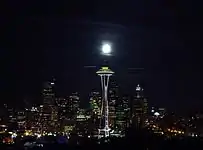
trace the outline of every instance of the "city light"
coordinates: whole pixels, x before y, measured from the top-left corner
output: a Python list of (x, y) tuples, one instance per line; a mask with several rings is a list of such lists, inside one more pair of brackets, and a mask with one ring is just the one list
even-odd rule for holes
[(158, 112), (155, 112), (154, 114), (157, 118), (160, 114)]
[[(129, 127), (133, 127), (146, 128), (151, 133), (168, 138), (179, 137), (181, 138), (189, 136), (196, 138), (202, 137), (201, 131), (196, 130), (197, 125), (193, 121), (197, 121), (195, 120), (201, 116), (196, 116), (188, 118), (178, 117), (174, 119), (171, 125), (166, 122), (171, 121), (170, 116), (165, 110), (165, 108), (158, 108), (152, 107), (152, 110), (148, 112), (148, 105), (143, 92), (143, 88), (138, 84), (135, 89), (135, 95), (122, 95), (119, 98), (118, 85), (112, 81), (111, 77), (114, 73), (108, 65), (104, 65), (95, 73), (100, 76), (101, 92), (94, 89), (91, 93), (89, 99), (89, 103), (90, 109), (85, 109), (80, 107), (80, 102), (81, 98), (79, 92), (73, 92), (72, 94), (65, 97), (60, 97), (56, 96), (53, 86), (44, 86), (42, 90), (43, 102), (39, 105), (35, 104), (30, 107), (20, 110), (12, 108), (5, 108), (5, 119), (9, 121), (0, 123), (0, 134), (9, 136), (5, 138), (4, 142), (9, 144), (13, 142), (5, 139), (10, 138), (27, 138), (31, 136), (39, 140), (45, 136), (63, 136), (67, 139), (75, 138), (75, 133), (78, 137), (99, 138), (123, 137), (127, 135)], [(4, 120), (3, 116), (0, 120)]]

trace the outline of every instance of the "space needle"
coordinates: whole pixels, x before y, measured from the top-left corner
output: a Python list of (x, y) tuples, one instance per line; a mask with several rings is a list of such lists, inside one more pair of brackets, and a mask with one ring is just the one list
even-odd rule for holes
[[(102, 96), (101, 114), (101, 118), (100, 127), (98, 133), (98, 137), (99, 139), (102, 135), (106, 138), (107, 137), (109, 137), (110, 128), (109, 127), (109, 115), (108, 98), (108, 87), (110, 76), (115, 73), (107, 66), (103, 66), (96, 72), (100, 77), (101, 82)], [(101, 49), (102, 54), (108, 56), (112, 55), (111, 54), (111, 45), (108, 43), (103, 43)]]

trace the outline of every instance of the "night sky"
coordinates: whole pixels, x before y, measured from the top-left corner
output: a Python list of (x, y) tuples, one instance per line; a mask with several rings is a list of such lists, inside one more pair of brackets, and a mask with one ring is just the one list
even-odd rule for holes
[[(1, 33), (0, 58), (1, 64), (0, 85), (1, 103), (5, 102), (18, 104), (22, 103), (24, 98), (28, 98), (35, 102), (39, 99), (42, 82), (47, 80), (54, 76), (56, 80), (58, 90), (61, 95), (67, 95), (74, 91), (79, 91), (83, 96), (83, 102), (88, 100), (84, 98), (91, 90), (95, 88), (99, 89), (99, 78), (95, 75), (96, 68), (84, 68), (84, 66), (91, 65), (100, 66), (104, 59), (108, 59), (111, 68), (116, 72), (115, 77), (123, 92), (132, 94), (137, 83), (139, 83), (144, 87), (146, 95), (150, 104), (161, 106), (178, 112), (187, 111), (203, 110), (202, 103), (203, 105), (202, 87), (203, 79), (201, 54), (202, 46), (202, 18), (200, 15), (200, 5), (185, 1), (168, 1), (156, 0), (152, 2), (144, 1), (136, 1), (131, 0), (123, 2), (113, 1), (107, 3), (103, 1), (92, 2), (88, 1), (83, 2), (79, 1), (74, 3), (64, 2), (58, 2), (40, 3), (27, 1), (20, 5), (17, 1), (5, 6), (4, 13), (1, 17)], [(105, 58), (104, 57), (99, 54), (99, 47), (102, 41), (111, 41), (113, 45), (113, 57)], [(144, 70), (138, 71), (129, 70), (128, 68), (144, 68)]]

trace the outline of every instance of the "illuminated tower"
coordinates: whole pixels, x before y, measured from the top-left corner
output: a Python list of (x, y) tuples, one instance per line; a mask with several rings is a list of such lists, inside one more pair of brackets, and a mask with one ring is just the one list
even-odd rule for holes
[(116, 118), (116, 103), (118, 100), (118, 96), (119, 98), (118, 93), (118, 86), (115, 82), (115, 81), (110, 80), (112, 81), (109, 83), (109, 97), (108, 101), (109, 107), (109, 125), (111, 129), (113, 128), (114, 130)]
[(102, 67), (99, 71), (95, 72), (100, 76), (101, 80), (102, 94), (102, 98), (101, 115), (101, 120), (99, 132), (99, 139), (101, 135), (101, 132), (104, 132), (104, 137), (108, 137), (109, 135), (109, 129), (110, 131), (109, 124), (109, 118), (108, 114), (109, 116), (108, 100), (108, 94), (107, 96), (108, 90), (108, 85), (110, 77), (114, 72), (109, 69), (109, 67)]
[(69, 96), (68, 108), (69, 106), (69, 114), (70, 116), (69, 117), (73, 119), (75, 119), (77, 117), (77, 113), (79, 110), (80, 102), (80, 98), (78, 92), (74, 92), (74, 94), (73, 92), (71, 96)]
[(55, 79), (52, 79), (52, 81), (45, 82), (43, 88), (42, 94), (43, 100), (43, 105), (40, 106), (41, 110), (41, 114), (39, 118), (40, 118), (41, 132), (43, 131), (50, 132), (55, 128), (55, 123), (57, 123), (57, 111), (55, 105), (55, 94), (54, 89), (55, 83)]
[(145, 123), (145, 120), (147, 116), (148, 105), (147, 100), (148, 99), (144, 98), (144, 89), (142, 88), (138, 85), (137, 84), (136, 90), (136, 94), (133, 99), (132, 110), (133, 111), (132, 114), (132, 118), (135, 126), (139, 128), (143, 128)]

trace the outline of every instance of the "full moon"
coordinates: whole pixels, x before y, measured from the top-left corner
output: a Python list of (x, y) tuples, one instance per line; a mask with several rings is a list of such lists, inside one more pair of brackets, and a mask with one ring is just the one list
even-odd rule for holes
[(107, 43), (106, 43), (102, 45), (102, 51), (104, 55), (110, 55), (111, 51), (111, 45)]

